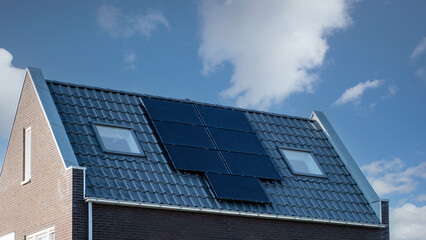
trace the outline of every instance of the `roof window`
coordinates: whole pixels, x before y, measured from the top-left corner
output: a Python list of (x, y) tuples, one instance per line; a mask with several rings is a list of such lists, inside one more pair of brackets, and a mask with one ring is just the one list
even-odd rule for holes
[(103, 151), (106, 152), (122, 154), (139, 155), (143, 155), (143, 151), (142, 151), (139, 143), (132, 129), (122, 127), (106, 125), (94, 124), (94, 129), (99, 141)]
[(293, 173), (296, 174), (316, 176), (324, 176), (324, 175), (320, 167), (312, 156), (310, 152), (297, 150), (284, 149), (280, 149), (280, 151), (284, 157), (285, 160)]

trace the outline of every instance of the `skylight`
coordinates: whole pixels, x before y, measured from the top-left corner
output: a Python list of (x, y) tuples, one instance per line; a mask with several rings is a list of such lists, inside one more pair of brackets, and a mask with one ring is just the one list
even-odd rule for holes
[(310, 153), (305, 151), (294, 150), (284, 149), (280, 149), (280, 150), (284, 157), (292, 172), (295, 174), (309, 175), (324, 176), (319, 166)]
[(96, 131), (95, 131), (101, 144), (103, 151), (108, 152), (123, 154), (143, 155), (140, 145), (137, 141), (134, 133), (131, 129), (127, 128), (112, 126), (95, 124), (94, 127)]

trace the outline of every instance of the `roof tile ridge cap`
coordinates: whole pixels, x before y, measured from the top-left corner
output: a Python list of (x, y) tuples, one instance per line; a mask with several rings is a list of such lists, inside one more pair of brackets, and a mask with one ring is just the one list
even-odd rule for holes
[[(283, 117), (292, 119), (301, 120), (305, 120), (310, 122), (314, 122), (313, 120), (308, 117), (297, 116), (293, 115), (283, 114), (284, 113), (269, 112), (261, 110), (247, 109), (242, 109), (246, 112), (251, 113), (256, 113), (266, 115), (279, 117)], [(267, 123), (270, 124), (274, 124), (272, 123)], [(252, 121), (254, 121), (253, 119)], [(300, 128), (299, 126), (298, 128)]]
[[(140, 105), (129, 101), (128, 103), (115, 101), (116, 100), (111, 100), (107, 98), (103, 99), (97, 98), (93, 98), (90, 96), (77, 96), (70, 94), (64, 93), (60, 93), (54, 92), (51, 94), (56, 95), (57, 95), (69, 97), (76, 97), (81, 98), (86, 100), (89, 99), (95, 101), (105, 102), (118, 104), (122, 104), (136, 106)], [(82, 105), (77, 103), (75, 104), (66, 103), (58, 102), (54, 102), (57, 104), (66, 105), (70, 105), (82, 107), (87, 107), (86, 105)], [(131, 113), (134, 114), (136, 113)], [(129, 93), (128, 95), (130, 95)], [(136, 95), (135, 97), (137, 97)]]
[[(143, 114), (129, 112), (127, 111), (117, 110), (109, 109), (101, 107), (99, 107), (93, 106), (95, 107), (90, 107), (90, 109), (101, 110), (113, 112), (118, 113), (123, 113), (135, 115), (141, 115)], [(60, 112), (62, 114), (78, 116), (82, 116), (86, 117), (90, 115), (89, 114), (85, 115), (79, 113), (73, 112), (57, 111)], [(57, 104), (65, 106), (71, 105), (72, 106), (85, 107), (80, 105), (74, 104), (69, 104), (61, 103), (57, 102), (59, 103), (54, 103)], [(130, 121), (120, 120), (121, 121), (129, 122)], [(111, 102), (114, 103), (116, 102)], [(132, 122), (131, 120), (130, 122)]]
[(82, 84), (68, 82), (64, 82), (55, 80), (47, 80), (45, 81), (49, 84), (55, 84), (59, 85), (68, 86), (79, 88), (82, 88), (90, 90), (95, 90), (108, 92), (115, 93), (119, 93), (127, 95), (140, 96), (144, 94), (128, 91), (115, 89), (93, 86)]
[(177, 98), (167, 97), (156, 95), (139, 93), (121, 90), (92, 86), (81, 84), (67, 82), (63, 82), (55, 80), (46, 80), (47, 83), (51, 83), (60, 85), (71, 86), (79, 88), (83, 88), (95, 90), (111, 92), (115, 93), (119, 93), (141, 97), (155, 98), (173, 101), (190, 103), (222, 108), (236, 110), (245, 112), (250, 113), (256, 113), (265, 115), (282, 117), (291, 118), (302, 120), (313, 121), (309, 117), (305, 117), (288, 115), (279, 113), (269, 112), (259, 110), (249, 109), (239, 107), (229, 106), (224, 105), (193, 100), (187, 99), (181, 99)]

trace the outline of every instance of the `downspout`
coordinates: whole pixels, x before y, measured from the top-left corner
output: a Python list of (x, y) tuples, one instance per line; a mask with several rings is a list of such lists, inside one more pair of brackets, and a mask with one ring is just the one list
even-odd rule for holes
[(92, 220), (93, 222), (92, 215), (92, 202), (88, 202), (88, 240), (92, 240), (92, 230), (93, 232), (92, 225)]

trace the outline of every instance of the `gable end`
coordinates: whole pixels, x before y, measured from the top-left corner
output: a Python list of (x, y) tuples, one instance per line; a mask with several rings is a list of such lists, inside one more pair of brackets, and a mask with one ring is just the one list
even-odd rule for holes
[(62, 122), (49, 90), (47, 86), (46, 81), (40, 69), (28, 67), (27, 69), (27, 73), (34, 84), (35, 90), (42, 107), (45, 116), (49, 124), (49, 126), (53, 134), (55, 142), (61, 156), (65, 168), (74, 167), (78, 167), (79, 165), (76, 158), (73, 150)]
[(352, 176), (378, 218), (378, 219), (382, 219), (381, 208), (381, 200), (368, 181), (355, 161), (330, 123), (323, 112), (318, 111), (314, 111), (311, 116), (311, 119), (317, 121), (325, 133), (330, 142), (340, 157), (340, 158)]

